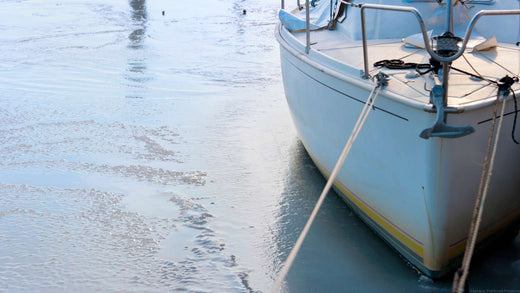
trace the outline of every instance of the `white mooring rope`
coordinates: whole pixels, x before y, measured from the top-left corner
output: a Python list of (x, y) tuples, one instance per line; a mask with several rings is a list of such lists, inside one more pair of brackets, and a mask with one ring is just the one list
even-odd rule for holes
[(358, 135), (366, 120), (383, 85), (386, 85), (386, 76), (380, 76), (378, 84), (373, 88), (370, 94), (346, 144), (323, 190), (306, 224), (278, 275), (271, 290), (272, 293), (276, 293), (279, 292), (281, 286), (295, 258), (298, 253), (317, 214), (325, 198), (337, 176)]
[[(482, 171), (478, 194), (476, 200), (466, 248), (461, 267), (455, 274), (453, 282), (452, 292), (463, 293), (469, 271), (469, 268), (476, 243), (478, 232), (482, 217), (486, 197), (492, 173), (499, 136), (501, 129), (506, 101), (506, 94), (504, 94), (504, 98), (502, 104), (501, 112), (494, 141), (492, 139), (497, 116), (497, 111), (499, 95), (497, 97), (492, 124), (488, 141), (488, 148), (487, 148)], [(492, 146), (491, 159), (489, 155)]]

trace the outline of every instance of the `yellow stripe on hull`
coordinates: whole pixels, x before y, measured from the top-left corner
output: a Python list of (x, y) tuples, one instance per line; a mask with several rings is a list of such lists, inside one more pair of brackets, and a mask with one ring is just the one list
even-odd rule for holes
[[(337, 179), (333, 185), (371, 221), (384, 234), (390, 235), (391, 237), (382, 236), (396, 248), (408, 257), (413, 259), (420, 266), (430, 272), (432, 276), (442, 274), (443, 269), (437, 268), (432, 268), (427, 266), (428, 261), (424, 260), (424, 249), (423, 244), (412, 238), (401, 231), (402, 229), (390, 222), (382, 216), (378, 214), (376, 210), (361, 200), (340, 183)], [(508, 215), (504, 220), (480, 233), (479, 242), (485, 239), (514, 222), (520, 217), (520, 209)], [(466, 240), (463, 239), (450, 245), (448, 252), (448, 259), (447, 264), (450, 264), (459, 257), (464, 250), (466, 245)], [(313, 156), (309, 153), (311, 158), (322, 174), (328, 179), (330, 175)], [(400, 247), (405, 249), (398, 249)]]
[[(400, 228), (396, 227), (395, 224), (391, 223), (376, 212), (374, 208), (371, 207), (362, 201), (354, 195), (343, 186), (340, 182), (336, 180), (333, 185), (338, 189), (368, 217), (373, 221), (381, 228), (385, 230), (386, 232), (399, 241), (407, 248), (415, 253), (416, 255), (421, 257), (421, 260), (416, 260), (423, 264), (424, 250), (422, 245), (399, 230)], [(312, 155), (310, 155), (311, 159), (315, 162), (316, 165), (325, 176), (325, 177), (329, 178), (330, 174), (322, 167)]]
[[(505, 228), (519, 218), (520, 214), (520, 210), (517, 210), (509, 215), (503, 220), (497, 224), (484, 230), (479, 232), (478, 241), (476, 242), (480, 242), (485, 239), (497, 232)], [(449, 260), (463, 253), (466, 247), (467, 237), (466, 238), (451, 244), (448, 252)]]

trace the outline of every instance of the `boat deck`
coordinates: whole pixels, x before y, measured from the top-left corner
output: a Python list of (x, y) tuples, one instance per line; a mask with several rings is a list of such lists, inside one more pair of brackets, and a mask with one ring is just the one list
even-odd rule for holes
[[(368, 40), (368, 57), (371, 75), (379, 71), (383, 71), (391, 77), (391, 81), (386, 89), (405, 98), (427, 104), (429, 100), (429, 90), (434, 86), (434, 79), (430, 74), (420, 75), (413, 69), (392, 69), (373, 67), (374, 62), (389, 59), (400, 59), (405, 62), (420, 63), (429, 63), (429, 56), (426, 50), (406, 45), (399, 39), (390, 39), (386, 40)], [(497, 81), (506, 75), (513, 76), (520, 76), (520, 47), (509, 44), (501, 44), (497, 47), (489, 50), (472, 53), (469, 49), (478, 42), (470, 39), (467, 50), (460, 58), (453, 62), (453, 67), (492, 80)], [(334, 70), (341, 71), (363, 70), (363, 50), (361, 41), (350, 41), (339, 31), (320, 30), (311, 32), (311, 47), (332, 60), (329, 64)], [(464, 107), (487, 100), (494, 100), (497, 92), (496, 86), (491, 84), (487, 81), (472, 77), (466, 74), (451, 70), (450, 74), (449, 105), (455, 107), (459, 106)], [(302, 33), (292, 33), (298, 41), (305, 45), (306, 34)], [(517, 82), (513, 87), (514, 91), (520, 94), (520, 86)]]

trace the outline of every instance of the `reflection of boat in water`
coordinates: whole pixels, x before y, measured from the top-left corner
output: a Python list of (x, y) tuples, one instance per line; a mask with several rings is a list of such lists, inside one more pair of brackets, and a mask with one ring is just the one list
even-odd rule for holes
[[(413, 0), (350, 1), (322, 0), (308, 10), (280, 11), (281, 23), (275, 33), (280, 44), (282, 69), (286, 96), (296, 128), (307, 151), (325, 176), (329, 176), (366, 101), (377, 99), (335, 183), (335, 188), (368, 225), (425, 274), (438, 278), (459, 263), (466, 244), (475, 201), (480, 188), (484, 161), (489, 150), (488, 141), (491, 132), (498, 133), (497, 151), (489, 165), (494, 165), (479, 231), (479, 242), (520, 221), (520, 147), (514, 139), (517, 111), (513, 92), (520, 93), (520, 48), (516, 45), (520, 34), (519, 11), (517, 1), (446, 1)], [(504, 115), (494, 114), (503, 104), (505, 109)], [(502, 116), (503, 120), (492, 118)]]

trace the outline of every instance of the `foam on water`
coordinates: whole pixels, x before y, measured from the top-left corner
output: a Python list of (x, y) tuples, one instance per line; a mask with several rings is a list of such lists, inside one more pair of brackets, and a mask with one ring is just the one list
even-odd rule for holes
[[(0, 80), (3, 90), (0, 94), (0, 238), (0, 289), (11, 291), (89, 291), (162, 292), (169, 290), (211, 292), (216, 288), (223, 291), (249, 291), (248, 270), (239, 265), (236, 257), (210, 226), (215, 217), (206, 207), (208, 197), (193, 196), (193, 188), (206, 186), (207, 172), (200, 169), (188, 150), (192, 147), (181, 133), (187, 131), (199, 115), (190, 101), (178, 107), (177, 102), (191, 97), (220, 92), (225, 85), (213, 85), (225, 81), (215, 75), (223, 72), (198, 59), (191, 69), (183, 67), (181, 53), (169, 54), (168, 47), (187, 52), (176, 40), (168, 40), (167, 35), (175, 31), (180, 19), (150, 17), (146, 1), (131, 1), (127, 4), (94, 1), (69, 3), (41, 1), (0, 2), (5, 32), (2, 36), (2, 62)], [(159, 3), (162, 9), (168, 8), (168, 16), (174, 11), (171, 3)], [(230, 19), (221, 15), (218, 20), (225, 26)], [(203, 29), (198, 32), (209, 36), (212, 32)], [(229, 14), (226, 5), (220, 13)]]
[[(190, 199), (185, 200), (170, 193), (170, 201), (178, 207), (180, 213), (167, 217), (147, 217), (135, 212), (127, 211), (121, 202), (124, 195), (95, 190), (71, 189), (1, 184), (0, 191), (3, 195), (0, 199), (1, 206), (11, 208), (0, 211), (2, 226), (0, 253), (2, 257), (0, 287), (9, 290), (46, 291), (62, 290), (73, 291), (132, 291), (136, 292), (161, 291), (167, 288), (210, 292), (212, 288), (232, 287), (236, 264), (232, 255), (226, 255), (223, 244), (216, 239), (213, 231), (206, 226), (208, 218), (212, 217), (201, 205)], [(200, 273), (217, 269), (220, 273), (200, 279)], [(170, 243), (173, 239), (183, 244), (176, 248)], [(167, 250), (162, 247), (174, 247)]]

